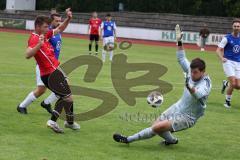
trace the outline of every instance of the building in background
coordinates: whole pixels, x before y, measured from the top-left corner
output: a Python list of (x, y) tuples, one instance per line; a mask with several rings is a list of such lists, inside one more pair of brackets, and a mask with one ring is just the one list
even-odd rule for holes
[(6, 10), (10, 11), (15, 10), (35, 10), (36, 8), (36, 0), (7, 0), (6, 3)]

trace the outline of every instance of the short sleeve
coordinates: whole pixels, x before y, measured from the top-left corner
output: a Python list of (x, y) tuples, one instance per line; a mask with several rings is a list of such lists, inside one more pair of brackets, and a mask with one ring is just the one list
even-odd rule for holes
[(29, 40), (28, 41), (28, 46), (29, 48), (33, 48), (38, 44), (39, 40), (40, 39), (36, 36), (32, 37), (31, 36)]
[(225, 48), (226, 44), (227, 46), (227, 42), (228, 42), (226, 37), (224, 37), (218, 45), (219, 48)]
[(45, 38), (48, 39), (50, 39), (54, 34), (54, 30), (52, 29), (50, 30), (45, 34)]

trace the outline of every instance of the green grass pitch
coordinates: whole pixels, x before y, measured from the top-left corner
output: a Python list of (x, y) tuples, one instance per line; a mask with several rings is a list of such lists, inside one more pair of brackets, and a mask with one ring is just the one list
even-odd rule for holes
[[(163, 111), (179, 99), (183, 90), (183, 74), (176, 60), (175, 52), (175, 48), (171, 48), (156, 46), (150, 46), (133, 44), (132, 48), (123, 52), (128, 56), (128, 62), (135, 63), (141, 63), (150, 62), (162, 64), (168, 68), (168, 72), (160, 78), (170, 83), (173, 85), (173, 90), (164, 96), (164, 103), (159, 109), (155, 109), (148, 106), (145, 98), (138, 98), (136, 106), (129, 106), (121, 100), (112, 85), (110, 72), (111, 66), (110, 62), (105, 63), (95, 83), (88, 83), (83, 81), (83, 76), (86, 70), (86, 66), (81, 67), (74, 71), (69, 77), (72, 84), (98, 89), (111, 93), (118, 97), (119, 103), (116, 109), (101, 117), (87, 121), (78, 122), (81, 124), (81, 129), (78, 133), (71, 130), (65, 129), (65, 134), (59, 136), (46, 128), (46, 122), (50, 116), (40, 107), (40, 103), (50, 92), (41, 97), (32, 104), (28, 109), (29, 114), (25, 116), (17, 113), (16, 107), (30, 91), (35, 88), (35, 59), (27, 60), (23, 57), (27, 43), (28, 35), (12, 33), (6, 33), (0, 32), (0, 39), (0, 114), (0, 160), (40, 160), (44, 159), (51, 160), (123, 160), (144, 160), (148, 159), (155, 160), (221, 160), (227, 160), (240, 159), (239, 151), (240, 143), (240, 130), (239, 126), (240, 114), (239, 93), (235, 90), (232, 105), (232, 109), (228, 110), (223, 107), (224, 96), (220, 94), (221, 82), (225, 77), (220, 63), (214, 52), (208, 52), (202, 53), (198, 51), (186, 50), (188, 58), (200, 57), (207, 61), (207, 70), (212, 80), (213, 87), (205, 114), (193, 128), (175, 134), (179, 139), (179, 144), (167, 147), (159, 145), (161, 138), (157, 136), (149, 140), (141, 141), (127, 145), (115, 143), (112, 139), (113, 132), (119, 132), (129, 135), (149, 126), (152, 123), (148, 121), (127, 121), (120, 118), (125, 113), (134, 114), (139, 112), (144, 114), (153, 113), (159, 113)], [(71, 58), (81, 55), (87, 54), (87, 49), (88, 41), (79, 39), (67, 38), (63, 38), (63, 49), (59, 60), (63, 63)], [(101, 102), (95, 99), (83, 96), (74, 96), (75, 100), (75, 110), (79, 113), (92, 109)], [(149, 89), (149, 86), (140, 86), (139, 90)], [(138, 76), (140, 73), (131, 73), (131, 76)], [(62, 127), (64, 122), (60, 119), (59, 123)], [(117, 49), (114, 54), (122, 52), (121, 50)]]

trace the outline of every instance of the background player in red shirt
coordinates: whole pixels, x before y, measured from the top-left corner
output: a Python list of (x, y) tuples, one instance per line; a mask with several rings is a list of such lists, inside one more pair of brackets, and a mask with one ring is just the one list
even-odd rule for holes
[(98, 18), (97, 12), (93, 12), (92, 14), (92, 18), (89, 21), (89, 27), (88, 27), (89, 29), (88, 30), (90, 42), (89, 45), (89, 54), (93, 53), (91, 52), (92, 50), (92, 44), (94, 40), (95, 42), (95, 53), (97, 56), (98, 52), (98, 44), (100, 32), (101, 19)]
[(38, 16), (35, 21), (35, 31), (31, 35), (28, 41), (28, 47), (26, 51), (26, 58), (28, 59), (34, 57), (40, 69), (41, 80), (43, 81), (44, 85), (61, 98), (57, 101), (50, 120), (47, 121), (47, 126), (57, 133), (63, 133), (63, 131), (56, 122), (60, 115), (64, 107), (66, 115), (66, 120), (64, 124), (66, 128), (70, 128), (74, 130), (80, 129), (80, 125), (74, 122), (73, 111), (73, 101), (70, 88), (63, 72), (59, 67), (59, 62), (55, 57), (53, 48), (49, 41), (51, 37), (63, 31), (69, 23), (72, 18), (72, 13), (70, 9), (66, 9), (67, 17), (62, 24), (53, 30), (49, 30), (49, 24), (50, 22), (48, 17), (44, 16)]

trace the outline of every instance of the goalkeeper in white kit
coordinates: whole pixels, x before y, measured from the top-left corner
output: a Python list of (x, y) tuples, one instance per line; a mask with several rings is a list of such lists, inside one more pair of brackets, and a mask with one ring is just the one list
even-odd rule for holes
[(186, 74), (185, 85), (183, 94), (181, 98), (174, 104), (161, 114), (159, 118), (154, 122), (152, 126), (130, 136), (125, 136), (117, 133), (113, 135), (113, 138), (116, 142), (125, 143), (127, 144), (138, 140), (142, 140), (154, 137), (155, 135), (159, 135), (164, 139), (163, 144), (167, 145), (174, 144), (178, 144), (178, 139), (173, 136), (172, 133), (193, 127), (199, 118), (204, 115), (204, 113), (206, 106), (207, 99), (210, 93), (211, 89), (211, 81), (209, 77), (205, 72), (205, 67), (206, 69), (205, 63), (202, 59), (198, 58), (193, 59), (190, 63), (185, 56), (185, 52), (183, 48), (181, 39), (183, 34), (182, 33), (179, 25), (176, 25), (175, 29), (176, 33), (177, 45), (177, 59), (183, 70)]

